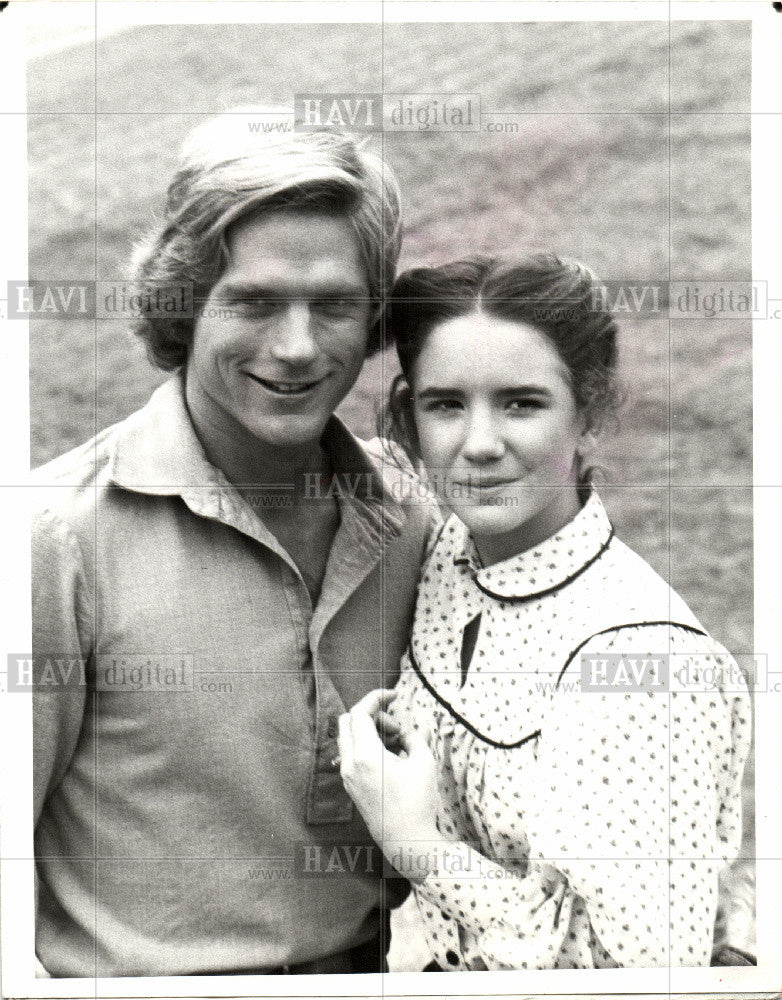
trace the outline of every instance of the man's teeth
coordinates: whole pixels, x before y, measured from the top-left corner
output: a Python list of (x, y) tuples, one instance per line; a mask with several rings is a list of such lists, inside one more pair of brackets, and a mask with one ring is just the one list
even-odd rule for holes
[(292, 394), (303, 391), (315, 385), (317, 382), (277, 382), (269, 380), (261, 380), (265, 384), (277, 392), (284, 393), (290, 393)]

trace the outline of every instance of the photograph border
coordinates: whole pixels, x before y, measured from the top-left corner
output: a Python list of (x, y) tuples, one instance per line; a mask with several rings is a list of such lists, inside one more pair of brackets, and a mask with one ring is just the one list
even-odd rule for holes
[[(184, 976), (101, 979), (35, 979), (32, 966), (34, 922), (32, 839), (32, 701), (4, 694), (0, 702), (0, 738), (2, 742), (2, 823), (0, 827), (0, 928), (2, 932), (2, 994), (11, 997), (111, 997), (406, 996), (553, 995), (749, 995), (782, 989), (782, 906), (781, 797), (778, 793), (782, 707), (782, 617), (779, 613), (780, 586), (776, 553), (782, 551), (780, 524), (779, 399), (782, 394), (782, 272), (779, 247), (782, 228), (782, 198), (776, 174), (782, 158), (782, 100), (776, 67), (782, 47), (782, 16), (765, 0), (692, 0), (688, 3), (560, 0), (492, 3), (328, 0), (322, 3), (244, 0), (215, 4), (195, 0), (38, 0), (34, 3), (13, 3), (0, 16), (0, 112), (4, 158), (2, 275), (27, 274), (26, 119), (24, 40), (27, 25), (81, 25), (219, 23), (391, 23), (445, 21), (739, 20), (752, 22), (751, 178), (752, 192), (752, 279), (769, 283), (769, 301), (776, 306), (767, 320), (753, 320), (753, 426), (754, 622), (755, 650), (767, 655), (769, 677), (776, 679), (755, 703), (757, 906), (758, 967), (562, 970), (515, 972), (394, 973), (342, 976)], [(0, 377), (3, 381), (4, 450), (0, 481), (3, 488), (2, 549), (7, 555), (2, 570), (5, 653), (30, 648), (29, 456), (27, 323), (7, 320), (0, 301)]]

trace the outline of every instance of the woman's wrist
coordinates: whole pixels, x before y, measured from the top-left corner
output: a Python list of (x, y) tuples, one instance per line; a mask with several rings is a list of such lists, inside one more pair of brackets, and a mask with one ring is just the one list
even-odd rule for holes
[(383, 852), (389, 863), (404, 877), (414, 884), (420, 884), (429, 876), (442, 870), (447, 864), (449, 851), (453, 848), (453, 843), (445, 839), (436, 827), (430, 831), (414, 838), (396, 838), (384, 841)]

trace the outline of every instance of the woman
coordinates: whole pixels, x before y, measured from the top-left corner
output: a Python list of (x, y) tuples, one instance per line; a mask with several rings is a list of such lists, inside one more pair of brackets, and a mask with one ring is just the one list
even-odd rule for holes
[[(452, 510), (423, 567), (411, 641), (395, 693), (374, 692), (339, 721), (342, 778), (389, 861), (412, 880), (436, 968), (455, 970), (709, 965), (720, 869), (737, 854), (741, 835), (741, 780), (751, 732), (749, 701), (736, 664), (702, 627), (681, 598), (615, 535), (584, 462), (593, 438), (616, 405), (616, 322), (600, 305), (595, 276), (581, 264), (542, 253), (511, 263), (479, 258), (406, 273), (395, 288), (390, 320), (403, 372), (393, 389), (390, 409), (396, 438), (423, 464), (440, 498)], [(377, 731), (401, 741), (401, 754), (384, 749)]]

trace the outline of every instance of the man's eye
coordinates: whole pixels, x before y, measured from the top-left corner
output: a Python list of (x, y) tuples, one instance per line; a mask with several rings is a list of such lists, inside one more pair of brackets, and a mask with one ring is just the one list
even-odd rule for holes
[(346, 297), (340, 298), (325, 299), (313, 302), (313, 308), (326, 315), (334, 316), (353, 315), (361, 309), (362, 302), (360, 299)]
[(277, 308), (277, 304), (274, 300), (257, 298), (248, 298), (234, 301), (228, 304), (230, 308), (234, 309), (239, 315), (247, 317), (261, 317), (270, 315)]

